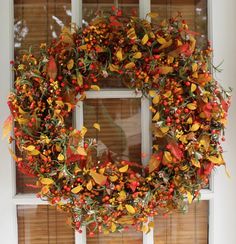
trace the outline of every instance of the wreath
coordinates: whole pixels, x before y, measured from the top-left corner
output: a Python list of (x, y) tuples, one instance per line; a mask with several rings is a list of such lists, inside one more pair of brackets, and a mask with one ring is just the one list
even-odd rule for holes
[[(91, 236), (97, 231), (106, 233), (125, 230), (129, 224), (135, 226), (137, 230), (148, 232), (153, 223), (147, 224), (148, 218), (160, 214), (164, 214), (185, 208), (187, 198), (189, 203), (199, 196), (199, 191), (208, 184), (210, 174), (216, 166), (225, 165), (222, 155), (220, 140), (225, 140), (223, 135), (230, 99), (229, 93), (222, 88), (213, 77), (213, 66), (211, 62), (211, 48), (209, 44), (201, 49), (196, 43), (198, 34), (188, 29), (186, 22), (179, 16), (155, 25), (144, 19), (123, 16), (119, 13), (106, 17), (98, 17), (83, 28), (63, 28), (60, 37), (49, 45), (41, 44), (39, 54), (34, 56), (31, 52), (27, 52), (17, 59), (14, 65), (15, 77), (14, 89), (9, 96), (8, 104), (12, 115), (8, 119), (6, 125), (11, 120), (15, 120), (14, 135), (10, 137), (10, 142), (16, 143), (18, 154), (11, 151), (20, 172), (36, 177), (37, 181), (32, 187), (41, 188), (37, 196), (71, 214), (71, 225), (80, 232), (83, 225), (89, 227)], [(95, 161), (92, 154), (96, 147), (96, 140), (86, 137), (87, 128), (79, 130), (70, 125), (71, 116), (76, 107), (77, 102), (86, 100), (86, 90), (98, 90), (104, 79), (115, 76), (120, 77), (128, 88), (139, 91), (151, 101), (153, 143), (151, 156), (147, 166), (141, 166), (134, 162), (110, 160)], [(94, 127), (98, 130), (102, 129), (99, 124), (95, 120)]]

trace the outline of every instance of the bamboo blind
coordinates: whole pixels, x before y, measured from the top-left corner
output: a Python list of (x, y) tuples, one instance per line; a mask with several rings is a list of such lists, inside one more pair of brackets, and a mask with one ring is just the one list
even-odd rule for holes
[(66, 224), (67, 217), (65, 213), (57, 211), (55, 207), (44, 205), (35, 206), (33, 205), (21, 205), (17, 207), (18, 227), (18, 243), (21, 244), (74, 244), (74, 232), (70, 226)]
[[(136, 162), (141, 162), (141, 117), (140, 112), (141, 104), (140, 99), (89, 99), (84, 102), (84, 125), (88, 130), (87, 137), (96, 139), (98, 144), (98, 149), (96, 153), (97, 156), (97, 160), (128, 160)], [(99, 132), (93, 128), (93, 123), (99, 123), (101, 127), (101, 131)]]

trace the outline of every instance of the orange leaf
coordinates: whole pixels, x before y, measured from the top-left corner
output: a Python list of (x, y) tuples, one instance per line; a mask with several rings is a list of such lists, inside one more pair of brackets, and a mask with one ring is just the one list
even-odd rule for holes
[(93, 170), (90, 171), (90, 176), (93, 178), (96, 183), (100, 185), (104, 185), (105, 184), (107, 180), (107, 176), (105, 176), (102, 174), (100, 174)]
[(91, 191), (93, 187), (92, 182), (91, 180), (87, 183), (86, 188), (90, 191)]
[(13, 116), (11, 115), (9, 115), (7, 119), (5, 121), (3, 125), (3, 127), (2, 138), (3, 138), (7, 137), (11, 130), (12, 130), (13, 124)]
[(76, 194), (80, 192), (83, 188), (81, 185), (79, 185), (77, 186), (70, 191), (75, 194)]
[(54, 184), (54, 181), (52, 179), (48, 178), (42, 178), (40, 181), (41, 183), (45, 185), (49, 185)]
[(167, 74), (173, 72), (173, 67), (169, 66), (163, 66), (159, 68), (159, 73), (162, 74), (166, 75)]
[(149, 173), (153, 172), (154, 170), (158, 169), (159, 165), (160, 167), (161, 159), (157, 159), (157, 156), (156, 155), (152, 155), (152, 156), (149, 162)]
[(126, 165), (124, 166), (120, 168), (119, 167), (119, 172), (124, 173), (125, 171), (126, 173), (129, 167), (129, 165)]
[(55, 80), (55, 79), (57, 76), (57, 65), (53, 56), (50, 56), (49, 61), (47, 65), (47, 73), (50, 78), (54, 80)]

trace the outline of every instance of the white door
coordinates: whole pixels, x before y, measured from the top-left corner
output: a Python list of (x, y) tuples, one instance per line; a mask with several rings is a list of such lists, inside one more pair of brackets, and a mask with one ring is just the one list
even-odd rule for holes
[[(223, 167), (217, 170), (211, 180), (209, 189), (202, 190), (202, 201), (191, 206), (188, 214), (184, 216), (176, 214), (165, 218), (159, 217), (155, 219), (156, 226), (153, 231), (146, 235), (129, 231), (123, 234), (116, 234), (111, 236), (97, 235), (92, 238), (86, 235), (86, 230), (81, 234), (75, 233), (68, 227), (64, 225), (65, 216), (35, 197), (31, 189), (25, 186), (31, 179), (24, 177), (17, 171), (8, 151), (7, 141), (0, 141), (1, 149), (0, 176), (0, 243), (9, 244), (26, 243), (32, 244), (73, 243), (77, 244), (92, 243), (114, 243), (178, 244), (236, 244), (236, 238), (235, 230), (236, 224), (236, 195), (234, 191), (236, 184), (236, 165), (234, 161), (234, 145), (236, 145), (236, 131), (233, 121), (236, 117), (236, 104), (235, 97), (233, 97), (228, 128), (226, 132), (225, 157), (232, 179), (227, 178)], [(158, 11), (163, 19), (180, 10), (192, 27), (208, 36), (212, 41), (215, 52), (214, 63), (217, 64), (224, 60), (223, 73), (216, 76), (224, 86), (236, 87), (234, 79), (236, 75), (235, 63), (236, 53), (236, 33), (234, 25), (236, 21), (236, 2), (232, 0), (150, 0), (123, 0), (83, 0), (0, 0), (0, 84), (1, 110), (0, 114), (1, 126), (9, 113), (6, 102), (10, 90), (12, 86), (13, 75), (10, 68), (10, 62), (16, 53), (32, 44), (50, 41), (50, 39), (57, 36), (63, 24), (68, 24), (72, 21), (80, 25), (93, 17), (96, 9), (106, 12), (114, 5), (121, 7), (126, 14), (136, 14), (144, 18), (149, 11)], [(141, 151), (148, 152), (149, 136), (144, 129), (145, 125), (149, 122), (145, 115), (148, 110), (148, 102), (138, 96), (134, 96), (130, 91), (120, 92), (114, 87), (108, 92), (104, 91), (97, 94), (90, 92), (88, 102), (82, 106), (77, 113), (83, 120), (77, 120), (78, 127), (85, 123), (89, 124), (95, 110), (97, 118), (104, 119), (101, 113), (96, 110), (96, 103), (102, 102), (111, 116), (115, 116), (117, 123), (122, 124), (124, 133), (130, 138), (129, 145), (122, 145), (122, 134), (119, 144), (122, 148), (113, 149), (118, 152), (122, 151), (122, 157), (132, 157), (136, 160)], [(134, 119), (141, 122), (134, 131), (129, 129)], [(127, 114), (124, 119), (118, 114), (122, 112)], [(100, 144), (100, 153), (104, 149), (104, 145)], [(85, 113), (82, 108), (87, 105), (86, 111), (92, 111)], [(104, 139), (110, 134), (105, 132)], [(111, 142), (111, 147), (115, 143)]]

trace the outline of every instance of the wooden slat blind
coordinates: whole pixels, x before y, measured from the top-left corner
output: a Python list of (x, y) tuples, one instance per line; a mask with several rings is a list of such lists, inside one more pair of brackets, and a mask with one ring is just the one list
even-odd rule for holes
[[(140, 115), (141, 103), (140, 99), (89, 99), (84, 102), (84, 126), (88, 128), (87, 137), (91, 137), (96, 139), (98, 143), (97, 159), (110, 160), (108, 159), (117, 160), (128, 160), (137, 162), (141, 162), (141, 119)], [(93, 126), (94, 123), (99, 123), (101, 127), (101, 131), (99, 132), (94, 129)]]
[(209, 212), (209, 205), (208, 201), (200, 201), (189, 206), (189, 210), (186, 214), (178, 213), (174, 213), (165, 217), (155, 217), (155, 223), (154, 236), (155, 244), (208, 244), (208, 234)]
[(32, 205), (22, 205), (17, 207), (18, 227), (18, 243), (21, 244), (74, 244), (74, 232), (70, 226), (66, 224), (66, 220), (67, 216), (64, 212), (60, 212), (55, 209), (55, 207), (43, 205), (36, 206)]

